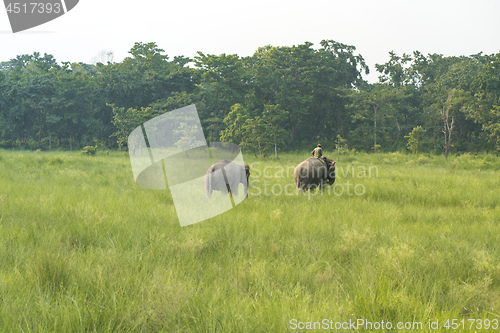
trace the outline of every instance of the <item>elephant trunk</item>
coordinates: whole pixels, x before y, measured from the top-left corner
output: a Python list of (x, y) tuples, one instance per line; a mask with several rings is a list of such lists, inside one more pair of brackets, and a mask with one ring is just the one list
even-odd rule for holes
[(244, 196), (246, 197), (248, 196), (249, 180), (249, 176), (246, 177), (246, 182), (244, 184)]
[(244, 172), (245, 170), (243, 182), (244, 184), (244, 196), (246, 197), (248, 196), (249, 180), (250, 173), (250, 169), (249, 165), (245, 164), (244, 167)]

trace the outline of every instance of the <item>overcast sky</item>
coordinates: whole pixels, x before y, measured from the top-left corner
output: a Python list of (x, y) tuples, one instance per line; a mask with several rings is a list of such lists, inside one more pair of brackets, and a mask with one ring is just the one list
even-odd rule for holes
[(320, 1), (316, 0), (294, 1), (259, 0), (247, 1), (225, 0), (182, 1), (178, 0), (80, 0), (77, 6), (66, 15), (45, 24), (20, 33), (12, 34), (6, 11), (0, 9), (0, 61), (8, 60), (20, 54), (30, 54), (36, 52), (53, 54), (58, 61), (82, 62), (91, 63), (101, 50), (113, 51), (115, 61), (122, 61), (135, 42), (156, 42), (172, 59), (176, 54), (194, 58), (197, 50), (209, 54), (236, 54), (249, 57), (260, 45), (291, 46), (310, 41), (318, 48), (320, 40), (329, 39), (355, 46), (358, 53), (364, 57), (372, 72), (367, 78), (371, 82), (375, 82), (378, 76), (373, 65), (388, 61), (388, 52), (392, 50), (399, 54), (420, 50), (423, 54), (438, 53), (446, 55), (469, 55), (481, 52), (488, 54), (500, 52), (500, 0), (412, 0), (342, 0)]

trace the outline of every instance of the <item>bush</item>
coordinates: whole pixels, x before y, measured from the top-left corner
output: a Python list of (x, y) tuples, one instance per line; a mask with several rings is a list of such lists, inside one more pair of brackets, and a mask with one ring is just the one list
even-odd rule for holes
[(15, 148), (16, 146), (16, 142), (13, 140), (1, 140), (0, 143), (0, 148), (10, 149), (11, 148)]
[(96, 154), (97, 148), (97, 146), (85, 146), (81, 152), (83, 155), (87, 155), (91, 156)]
[(412, 153), (417, 154), (418, 154), (419, 150), (419, 143), (424, 137), (426, 130), (421, 127), (422, 126), (418, 126), (414, 128), (413, 128), (412, 132), (410, 132), (408, 136), (404, 137), (408, 139), (407, 148), (412, 151)]
[(424, 155), (420, 155), (417, 159), (412, 159), (407, 162), (406, 163), (406, 164), (411, 165), (417, 164), (418, 165), (423, 165), (431, 163), (432, 159)]
[(27, 140), (25, 143), (25, 147), (30, 150), (35, 150), (41, 147), (40, 146), (38, 142), (39, 141), (33, 140)]

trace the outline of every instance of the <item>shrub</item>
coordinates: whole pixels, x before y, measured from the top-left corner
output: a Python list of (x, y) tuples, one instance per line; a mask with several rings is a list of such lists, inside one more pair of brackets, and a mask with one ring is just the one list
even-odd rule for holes
[(85, 146), (81, 152), (83, 155), (87, 155), (91, 156), (96, 154), (97, 148), (97, 146)]
[(418, 127), (413, 128), (412, 132), (410, 132), (408, 136), (404, 137), (408, 139), (407, 148), (412, 151), (412, 153), (418, 154), (419, 148), (419, 143), (423, 138), (426, 131), (420, 126), (416, 126)]
[(0, 148), (7, 148), (5, 149), (15, 148), (16, 146), (16, 142), (13, 140), (1, 140), (0, 143)]

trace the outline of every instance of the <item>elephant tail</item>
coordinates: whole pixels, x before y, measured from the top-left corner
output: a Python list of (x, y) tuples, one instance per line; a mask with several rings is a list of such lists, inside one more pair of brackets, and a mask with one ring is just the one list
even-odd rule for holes
[(206, 193), (208, 197), (211, 197), (213, 189), (212, 188), (212, 179), (213, 167), (207, 171), (207, 172), (205, 176), (205, 183)]

